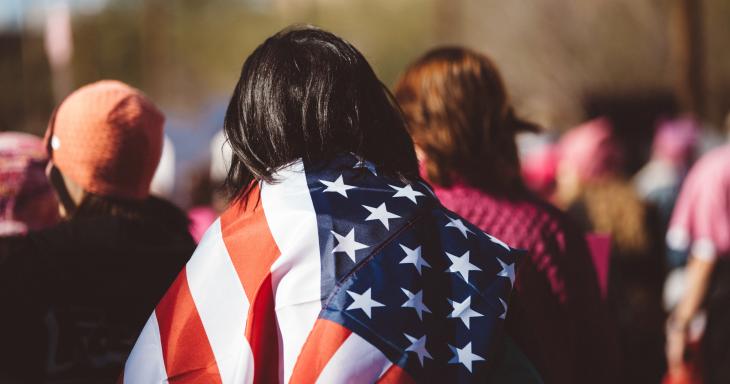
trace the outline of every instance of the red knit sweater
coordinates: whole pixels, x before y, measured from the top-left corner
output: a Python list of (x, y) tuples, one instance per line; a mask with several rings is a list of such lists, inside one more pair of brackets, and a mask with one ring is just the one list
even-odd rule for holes
[(545, 383), (587, 383), (614, 382), (617, 374), (617, 347), (607, 310), (600, 297), (596, 274), (583, 234), (564, 214), (554, 207), (525, 192), (509, 198), (498, 198), (478, 189), (463, 185), (457, 185), (448, 189), (435, 186), (435, 192), (443, 205), (513, 247), (528, 250), (528, 256), (519, 267), (507, 320), (508, 332), (536, 366)]

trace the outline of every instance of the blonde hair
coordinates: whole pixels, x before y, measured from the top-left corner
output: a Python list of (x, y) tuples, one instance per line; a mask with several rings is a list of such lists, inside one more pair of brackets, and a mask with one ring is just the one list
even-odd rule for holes
[(588, 217), (593, 226), (594, 231), (601, 233), (609, 234), (612, 238), (614, 246), (619, 253), (644, 253), (648, 251), (650, 246), (649, 233), (647, 226), (647, 209), (630, 184), (616, 179), (611, 178), (592, 182), (585, 185), (582, 195)]

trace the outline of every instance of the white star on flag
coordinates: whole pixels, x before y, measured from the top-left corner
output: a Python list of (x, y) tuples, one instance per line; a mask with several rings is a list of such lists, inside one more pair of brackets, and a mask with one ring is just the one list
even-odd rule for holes
[(414, 265), (420, 276), (422, 267), (431, 267), (427, 261), (421, 257), (421, 247), (419, 246), (414, 249), (410, 249), (402, 244), (400, 246), (406, 254), (406, 257), (401, 260), (399, 264), (405, 264), (410, 263)]
[(471, 342), (470, 342), (463, 348), (459, 348), (449, 345), (449, 347), (454, 354), (454, 357), (448, 362), (451, 364), (463, 364), (467, 368), (469, 372), (472, 372), (472, 363), (475, 361), (484, 361), (485, 359), (477, 355), (472, 353)]
[(467, 328), (470, 329), (470, 318), (477, 317), (483, 317), (484, 315), (475, 311), (471, 307), (471, 295), (464, 300), (464, 301), (460, 303), (456, 301), (450, 300), (449, 301), (453, 308), (453, 311), (449, 314), (448, 318), (460, 318)]
[(405, 197), (412, 201), (413, 203), (417, 203), (417, 197), (424, 196), (421, 192), (414, 190), (410, 184), (403, 187), (394, 186), (389, 184), (390, 187), (397, 191), (393, 197)]
[(404, 288), (401, 288), (403, 292), (409, 299), (401, 306), (404, 307), (409, 307), (414, 308), (417, 313), (418, 317), (422, 320), (422, 312), (432, 313), (429, 309), (423, 302), (423, 291), (419, 291), (415, 294)]
[(333, 231), (331, 231), (334, 236), (338, 242), (337, 246), (332, 250), (332, 253), (341, 252), (345, 252), (352, 261), (356, 263), (356, 251), (361, 249), (368, 248), (368, 246), (361, 243), (355, 241), (355, 235), (353, 227), (347, 235), (343, 236)]
[(499, 298), (499, 300), (503, 308), (503, 313), (498, 317), (501, 319), (506, 319), (507, 312), (508, 310), (508, 306), (506, 302), (501, 298)]
[(447, 270), (446, 272), (459, 273), (464, 280), (468, 283), (468, 275), (470, 271), (480, 271), (482, 270), (469, 262), (469, 251), (467, 251), (461, 256), (456, 256), (446, 252), (447, 257), (451, 260), (452, 264)]
[(363, 205), (363, 207), (367, 209), (371, 214), (365, 219), (366, 221), (373, 220), (379, 220), (385, 227), (385, 228), (389, 230), (389, 224), (388, 220), (391, 219), (400, 218), (400, 216), (387, 211), (387, 207), (386, 207), (385, 203), (381, 203), (381, 205), (376, 208)]
[(502, 268), (502, 269), (497, 275), (497, 276), (506, 277), (510, 280), (511, 284), (514, 285), (515, 276), (514, 263), (510, 264), (505, 263), (497, 257), (497, 261), (498, 261)]
[(507, 250), (511, 250), (511, 249), (508, 245), (497, 238), (489, 234), (485, 233), (485, 234), (492, 242), (497, 244), (501, 246)]
[(372, 308), (377, 307), (384, 307), (385, 305), (376, 301), (371, 298), (371, 287), (361, 294), (358, 294), (347, 290), (347, 294), (354, 300), (346, 309), (347, 310), (361, 309), (367, 316), (368, 318), (372, 318)]
[(451, 221), (445, 226), (447, 227), (451, 227), (455, 228), (460, 231), (465, 238), (469, 237), (468, 236), (467, 233), (471, 233), (473, 234), (474, 232), (467, 228), (463, 222), (459, 219), (454, 219), (448, 216), (446, 217)]
[(347, 194), (347, 190), (356, 188), (355, 186), (351, 186), (344, 183), (342, 174), (333, 182), (322, 180), (318, 180), (327, 187), (325, 189), (323, 192), (334, 192), (338, 193), (347, 198), (349, 198)]
[(434, 359), (427, 350), (426, 347), (426, 336), (416, 339), (416, 338), (404, 333), (404, 336), (412, 343), (406, 350), (406, 352), (415, 352), (418, 358), (422, 367), (424, 363), (424, 358)]

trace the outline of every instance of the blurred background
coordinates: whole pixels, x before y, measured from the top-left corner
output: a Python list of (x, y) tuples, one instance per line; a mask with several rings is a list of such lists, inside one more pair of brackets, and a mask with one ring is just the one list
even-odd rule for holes
[(175, 149), (175, 174), (170, 193), (174, 201), (184, 207), (194, 204), (191, 190), (198, 174), (207, 172), (210, 155), (208, 142), (222, 126), (223, 113), (244, 59), (266, 37), (292, 23), (312, 23), (347, 38), (364, 53), (386, 85), (392, 85), (406, 65), (430, 47), (440, 44), (462, 44), (490, 54), (502, 71), (518, 113), (540, 124), (547, 131), (561, 132), (592, 116), (609, 115), (629, 148), (628, 171), (636, 171), (648, 157), (656, 118), (691, 113), (698, 117), (707, 136), (721, 135), (730, 101), (730, 52), (727, 47), (730, 36), (730, 0), (543, 0), (527, 2), (469, 0), (1, 0), (0, 5), (0, 123), (1, 131), (14, 130), (43, 134), (53, 106), (76, 87), (103, 78), (116, 78), (146, 91), (167, 115), (166, 132)]

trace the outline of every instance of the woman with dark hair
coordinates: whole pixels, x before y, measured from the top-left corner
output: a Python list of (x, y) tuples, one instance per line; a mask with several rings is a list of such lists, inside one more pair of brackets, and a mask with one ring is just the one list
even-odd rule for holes
[(601, 301), (597, 279), (585, 241), (576, 226), (554, 207), (532, 195), (523, 184), (514, 135), (521, 130), (535, 130), (535, 126), (517, 118), (510, 104), (500, 75), (492, 61), (484, 55), (460, 47), (443, 47), (428, 52), (409, 67), (396, 85), (395, 94), (403, 110), (420, 159), (422, 175), (435, 186), (435, 193), (445, 206), (513, 246), (528, 250), (529, 256), (518, 270), (510, 313), (506, 321), (507, 332), (527, 354), (546, 383), (581, 383), (614, 382), (614, 346), (610, 337), (610, 328), (604, 323), (606, 311)]
[(15, 379), (25, 382), (111, 382), (117, 377), (122, 364), (146, 318), (167, 287), (193, 252), (194, 242), (189, 235), (186, 216), (171, 204), (149, 195), (150, 183), (160, 157), (164, 116), (140, 91), (116, 81), (101, 81), (81, 88), (62, 101), (51, 120), (45, 137), (49, 159), (46, 171), (59, 202), (63, 222), (47, 229), (30, 231), (25, 236), (0, 238), (0, 301), (6, 310), (0, 318), (0, 381)]
[(360, 52), (339, 37), (313, 27), (287, 29), (265, 40), (245, 62), (223, 125), (234, 154), (227, 182), (236, 197), (231, 207), (208, 229), (193, 257), (152, 314), (125, 366), (125, 382), (159, 382), (171, 378), (204, 382), (391, 382), (430, 381), (468, 382), (488, 380), (500, 354), (502, 319), (506, 313), (516, 254), (508, 247), (442, 207), (419, 178), (415, 153), (397, 106)]

